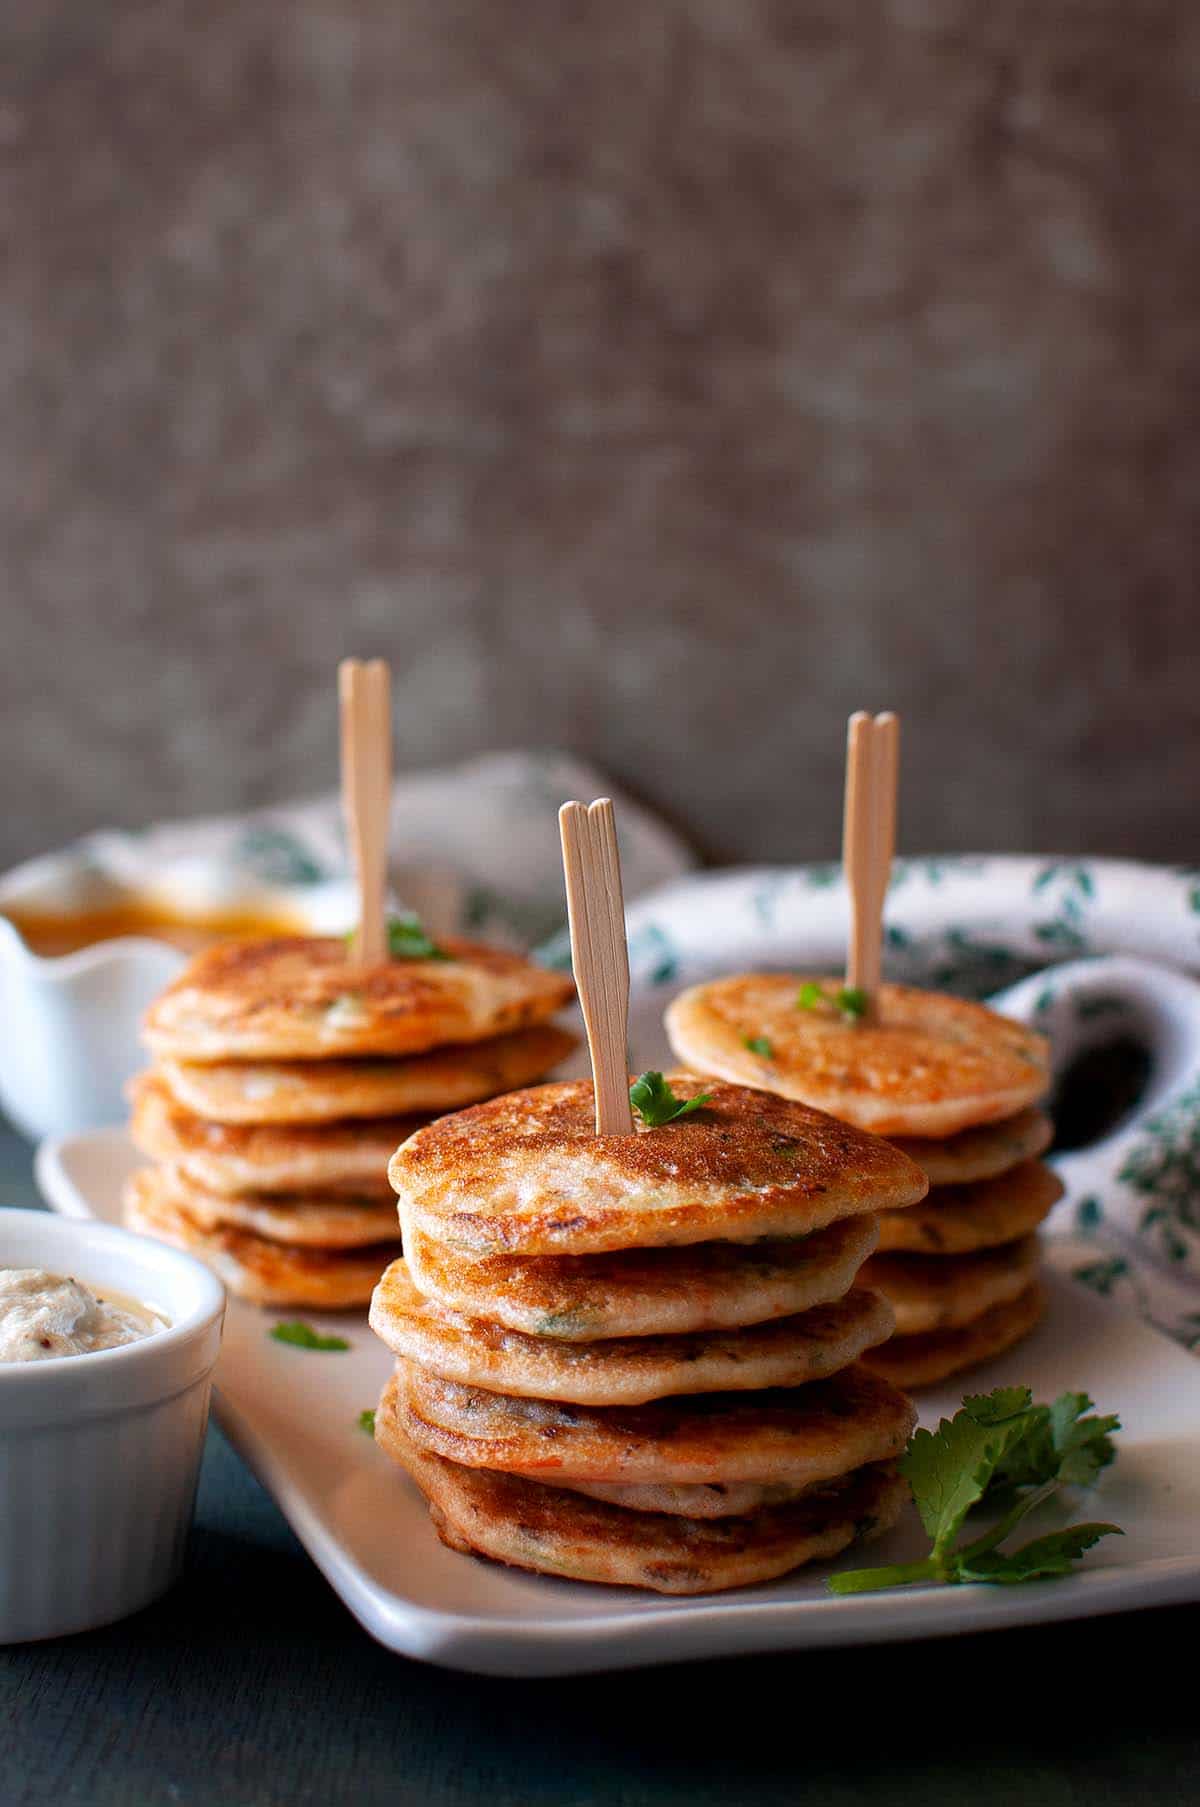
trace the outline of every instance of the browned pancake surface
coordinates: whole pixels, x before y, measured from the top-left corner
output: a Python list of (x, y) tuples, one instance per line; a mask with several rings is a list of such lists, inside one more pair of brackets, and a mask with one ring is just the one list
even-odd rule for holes
[(563, 1082), (514, 1093), (445, 1118), (416, 1133), (395, 1155), (388, 1171), (401, 1203), (401, 1221), (445, 1242), (481, 1254), (567, 1254), (809, 1233), (847, 1215), (913, 1204), (928, 1188), (922, 1172), (889, 1145), (804, 1106), (741, 1087), (674, 1073), (669, 1081), (681, 1099), (707, 1090), (711, 1101), (697, 1113), (653, 1129), (641, 1124), (631, 1136), (595, 1136), (591, 1082)]
[(963, 1185), (934, 1187), (926, 1198), (904, 1212), (880, 1214), (880, 1252), (907, 1251), (932, 1255), (957, 1255), (1001, 1245), (1036, 1230), (1063, 1195), (1064, 1188), (1056, 1172), (1034, 1159), (994, 1178)]
[(916, 1420), (909, 1399), (859, 1365), (807, 1386), (748, 1394), (708, 1394), (658, 1400), (638, 1407), (587, 1407), (499, 1394), (449, 1381), (403, 1360), (397, 1364), (405, 1430), (423, 1447), (459, 1463), (534, 1476), (615, 1483), (781, 1481), (797, 1486), (816, 1485), (869, 1461), (888, 1459), (901, 1453)]
[(426, 1497), (437, 1533), (449, 1547), (541, 1573), (593, 1582), (641, 1587), (668, 1594), (696, 1594), (769, 1580), (811, 1561), (829, 1559), (856, 1541), (878, 1535), (896, 1521), (907, 1497), (907, 1488), (888, 1464), (862, 1470), (818, 1494), (738, 1518), (692, 1519), (630, 1510), (512, 1476), (461, 1468), (414, 1446), (393, 1412), (391, 1394), (386, 1389), (375, 1419), (377, 1442), (408, 1471)]
[(891, 1334), (895, 1322), (889, 1306), (874, 1293), (856, 1287), (843, 1298), (799, 1315), (737, 1330), (611, 1339), (587, 1343), (533, 1337), (440, 1307), (417, 1292), (403, 1260), (397, 1260), (383, 1274), (371, 1302), (370, 1327), (398, 1355), (443, 1377), (506, 1394), (595, 1405), (635, 1405), (674, 1394), (793, 1387), (833, 1374)]
[(572, 998), (573, 982), (508, 952), (455, 939), (445, 940), (446, 960), (394, 960), (368, 967), (354, 961), (343, 938), (294, 937), (220, 943), (202, 952), (150, 1008), (145, 1017), (145, 1037), (157, 1055), (195, 1061), (414, 1054), (446, 1043), (471, 1042), (544, 1020)]
[(179, 1105), (203, 1119), (232, 1124), (304, 1124), (416, 1114), (425, 1119), (540, 1080), (577, 1047), (577, 1038), (553, 1023), (542, 1023), (477, 1042), (456, 1044), (399, 1059), (376, 1058), (287, 1061), (215, 1061), (207, 1063), (167, 1060), (160, 1063), (159, 1074)]
[(224, 1192), (298, 1192), (306, 1189), (369, 1195), (386, 1204), (393, 1196), (387, 1176), (387, 1164), (398, 1145), (428, 1120), (419, 1116), (326, 1125), (231, 1125), (206, 1121), (181, 1108), (157, 1074), (140, 1074), (130, 1087), (133, 1106), (130, 1131), (134, 1144), (151, 1158), (172, 1163), (209, 1190)]
[(189, 1213), (173, 1187), (169, 1175), (158, 1169), (143, 1169), (133, 1176), (125, 1194), (124, 1219), (128, 1227), (185, 1249), (210, 1264), (234, 1295), (264, 1306), (334, 1309), (366, 1305), (380, 1274), (398, 1250), (394, 1241), (345, 1251), (295, 1247), (226, 1226), (206, 1229)]
[(861, 1273), (862, 1283), (882, 1293), (892, 1305), (896, 1320), (896, 1334), (901, 1337), (963, 1326), (983, 1316), (990, 1309), (1022, 1294), (1037, 1272), (1040, 1255), (1039, 1239), (1032, 1235), (998, 1247), (955, 1256), (941, 1256), (901, 1253), (872, 1256)]
[(1036, 1282), (1026, 1287), (1016, 1300), (997, 1305), (972, 1322), (956, 1329), (945, 1329), (907, 1337), (898, 1337), (870, 1352), (865, 1361), (876, 1374), (907, 1390), (930, 1386), (1002, 1354), (1028, 1335), (1043, 1317), (1047, 1305), (1043, 1288)]
[(1049, 1147), (1053, 1138), (1053, 1123), (1044, 1111), (1031, 1107), (1009, 1118), (964, 1130), (943, 1139), (894, 1136), (889, 1139), (925, 1171), (934, 1189), (986, 1180), (1035, 1159)]
[(664, 1021), (676, 1055), (692, 1069), (801, 1100), (878, 1134), (941, 1138), (984, 1123), (1010, 1117), (1038, 1101), (1049, 1084), (1048, 1043), (1036, 1033), (979, 1005), (930, 991), (884, 984), (877, 993), (877, 1017), (848, 1024), (834, 1008), (805, 1009), (797, 1005), (801, 985), (818, 982), (832, 996), (832, 984), (778, 973), (731, 976), (691, 988), (671, 1002)]
[(394, 1204), (338, 1193), (219, 1193), (201, 1186), (177, 1167), (163, 1166), (157, 1169), (158, 1183), (164, 1197), (173, 1200), (195, 1226), (206, 1231), (226, 1228), (305, 1248), (336, 1250), (358, 1248), (394, 1240), (399, 1229)]
[(878, 1219), (868, 1214), (842, 1219), (808, 1236), (743, 1244), (718, 1242), (580, 1256), (473, 1256), (438, 1242), (412, 1225), (404, 1243), (409, 1270), (420, 1291), (448, 1307), (531, 1335), (571, 1341), (736, 1328), (802, 1312), (846, 1295), (860, 1266), (878, 1245)]
[(571, 1491), (633, 1511), (665, 1513), (674, 1516), (708, 1519), (738, 1517), (794, 1501), (812, 1489), (791, 1487), (787, 1483), (681, 1484), (613, 1485), (595, 1482), (555, 1482)]

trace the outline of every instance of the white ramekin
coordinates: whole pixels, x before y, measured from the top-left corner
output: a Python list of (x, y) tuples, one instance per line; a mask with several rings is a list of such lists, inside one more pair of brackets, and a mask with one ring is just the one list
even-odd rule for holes
[(27, 1364), (0, 1364), (0, 1644), (53, 1637), (109, 1623), (146, 1605), (166, 1590), (179, 1574), (192, 1514), (225, 1304), (221, 1282), (189, 1255), (113, 1227), (12, 1208), (0, 1210), (0, 1265), (66, 1273), (95, 1288), (120, 1291), (160, 1310), (169, 1327), (129, 1346)]

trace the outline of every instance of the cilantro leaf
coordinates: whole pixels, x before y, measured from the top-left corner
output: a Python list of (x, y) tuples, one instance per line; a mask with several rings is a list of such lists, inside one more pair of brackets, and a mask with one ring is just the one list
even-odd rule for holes
[(272, 1339), (285, 1344), (303, 1349), (324, 1352), (339, 1352), (348, 1350), (351, 1346), (347, 1340), (339, 1336), (327, 1336), (318, 1332), (310, 1325), (300, 1320), (277, 1323), (268, 1333)]
[[(387, 928), (389, 957), (398, 960), (411, 959), (450, 960), (454, 957), (437, 945), (427, 933), (417, 915), (411, 911), (388, 917)], [(347, 947), (353, 948), (357, 931), (352, 929), (344, 937)]]
[(1025, 1414), (1021, 1413), (999, 1421), (981, 1424), (965, 1410), (959, 1410), (951, 1420), (942, 1419), (936, 1432), (917, 1429), (899, 1466), (902, 1474), (909, 1481), (922, 1522), (933, 1544), (933, 1561), (940, 1566), (952, 1550), (967, 1513), (982, 1499), (998, 1463), (1025, 1430)]
[(702, 1092), (687, 1100), (677, 1098), (661, 1071), (647, 1070), (631, 1085), (629, 1094), (631, 1104), (649, 1127), (658, 1127), (698, 1111), (711, 1101), (711, 1092)]
[(392, 959), (425, 959), (447, 961), (452, 957), (431, 939), (415, 913), (406, 912), (389, 917), (387, 926), (389, 953)]
[(373, 1437), (375, 1430), (375, 1408), (365, 1408), (359, 1414), (357, 1420), (357, 1426), (360, 1430)]
[(1104, 1522), (1094, 1522), (1074, 1525), (1032, 1540), (1011, 1553), (992, 1550), (962, 1561), (956, 1578), (961, 1581), (981, 1581), (999, 1584), (1011, 1584), (1069, 1574), (1073, 1563), (1106, 1535), (1124, 1535), (1120, 1527)]
[(795, 1002), (796, 1008), (811, 1011), (822, 1011), (826, 1014), (839, 1013), (846, 1022), (856, 1022), (866, 1016), (869, 1008), (869, 997), (867, 992), (860, 987), (840, 986), (832, 995), (816, 980), (808, 980), (800, 986)]
[(989, 1394), (964, 1396), (961, 1408), (980, 1424), (996, 1423), (1029, 1410), (1033, 1407), (1032, 1393), (1028, 1387), (1009, 1386), (995, 1389)]
[(1089, 1416), (1093, 1403), (1086, 1393), (1067, 1393), (1060, 1396), (1049, 1409), (1050, 1431), (1055, 1451), (1059, 1456), (1058, 1477), (1064, 1484), (1085, 1487), (1093, 1482), (1101, 1470), (1115, 1460), (1115, 1450), (1110, 1438), (1121, 1427), (1117, 1415)]
[[(1084, 1393), (1063, 1393), (1051, 1406), (1034, 1402), (1029, 1388), (1006, 1386), (986, 1395), (969, 1395), (952, 1419), (942, 1419), (935, 1431), (916, 1430), (898, 1466), (908, 1482), (932, 1548), (927, 1557), (914, 1563), (838, 1573), (828, 1584), (835, 1593), (846, 1594), (925, 1581), (956, 1583), (974, 1581), (1008, 1585), (1062, 1574), (1103, 1536), (1122, 1533), (1107, 1523), (1084, 1523), (1053, 1532), (1007, 1552), (999, 1549), (1021, 1520), (1066, 1486), (1089, 1486), (1114, 1458), (1111, 1436), (1120, 1426), (1115, 1416), (1091, 1416), (1092, 1400)], [(1005, 1503), (997, 1521), (970, 1542), (959, 1544), (959, 1534), (972, 1508)]]
[(1027, 1433), (999, 1466), (993, 1481), (996, 1491), (1057, 1482), (1084, 1487), (1091, 1485), (1100, 1471), (1114, 1460), (1115, 1454), (1110, 1435), (1121, 1427), (1116, 1416), (1088, 1417), (1093, 1403), (1085, 1393), (1064, 1393), (1050, 1406), (1035, 1406)]
[(768, 1038), (764, 1036), (751, 1037), (746, 1035), (743, 1039), (743, 1044), (748, 1050), (764, 1059), (771, 1060), (775, 1057), (772, 1044)]

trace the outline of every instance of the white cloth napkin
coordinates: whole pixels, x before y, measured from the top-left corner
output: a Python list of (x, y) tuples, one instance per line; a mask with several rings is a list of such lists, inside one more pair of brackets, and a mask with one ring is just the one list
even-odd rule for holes
[[(557, 811), (563, 800), (615, 797), (625, 893), (628, 900), (680, 876), (696, 863), (685, 842), (593, 768), (558, 751), (491, 754), (453, 767), (401, 775), (395, 784), (391, 818), (391, 875), (396, 898), (419, 912), (434, 933), (458, 930), (510, 945), (535, 946), (561, 925), (565, 912)], [(136, 834), (105, 830), (87, 838), (87, 855), (108, 874), (139, 887), (148, 881), (212, 898), (244, 891), (246, 884), (314, 887), (346, 877), (347, 855), (338, 797), (330, 795), (240, 815), (156, 825)]]

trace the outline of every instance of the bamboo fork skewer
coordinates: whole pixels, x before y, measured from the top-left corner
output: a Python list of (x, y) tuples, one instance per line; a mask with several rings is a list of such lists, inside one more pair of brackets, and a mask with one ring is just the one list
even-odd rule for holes
[(561, 806), (559, 817), (574, 973), (584, 1018), (593, 1073), (596, 1134), (605, 1136), (633, 1134), (626, 1051), (628, 1030), (629, 972), (619, 855), (611, 800), (604, 798), (587, 805), (572, 801)]
[(359, 913), (353, 944), (354, 956), (365, 965), (386, 961), (389, 953), (386, 918), (388, 832), (392, 781), (391, 701), (391, 672), (386, 662), (345, 659), (339, 665), (342, 801), (358, 891)]
[(858, 711), (849, 719), (843, 835), (843, 863), (850, 896), (850, 928), (847, 964), (847, 985), (866, 993), (869, 1016), (874, 1010), (882, 967), (882, 919), (895, 845), (899, 754), (899, 718), (890, 712), (874, 716)]

